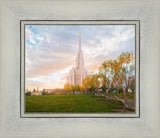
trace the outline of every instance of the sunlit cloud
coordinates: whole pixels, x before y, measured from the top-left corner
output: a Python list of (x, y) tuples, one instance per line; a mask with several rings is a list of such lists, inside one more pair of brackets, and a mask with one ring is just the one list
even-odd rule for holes
[(76, 56), (78, 51), (79, 39), (79, 31), (82, 34), (81, 39), (82, 48), (85, 66), (89, 72), (97, 71), (102, 62), (106, 60), (112, 59), (118, 56), (123, 52), (131, 52), (135, 53), (135, 26), (133, 25), (72, 25), (26, 25), (25, 30), (25, 47), (26, 52), (25, 54), (26, 58), (25, 63), (26, 61), (26, 87), (31, 88), (35, 87), (48, 88), (55, 88), (57, 87), (62, 88), (65, 83), (65, 79), (67, 74), (72, 67), (75, 66)]

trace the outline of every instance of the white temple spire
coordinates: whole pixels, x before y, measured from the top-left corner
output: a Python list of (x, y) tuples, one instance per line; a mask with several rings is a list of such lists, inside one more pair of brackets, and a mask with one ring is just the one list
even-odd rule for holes
[(77, 54), (76, 61), (76, 66), (72, 68), (66, 78), (66, 83), (68, 83), (74, 85), (80, 85), (81, 87), (84, 78), (88, 76), (88, 72), (84, 66), (84, 62), (83, 55), (81, 49), (81, 32), (79, 32), (79, 50)]
[(79, 32), (79, 52), (81, 52), (81, 32)]

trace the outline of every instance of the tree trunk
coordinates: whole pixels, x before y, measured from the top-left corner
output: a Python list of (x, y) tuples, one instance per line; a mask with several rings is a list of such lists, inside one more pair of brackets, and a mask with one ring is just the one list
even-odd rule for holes
[(126, 109), (126, 90), (124, 90), (124, 112)]
[(109, 94), (109, 89), (107, 89), (107, 98)]

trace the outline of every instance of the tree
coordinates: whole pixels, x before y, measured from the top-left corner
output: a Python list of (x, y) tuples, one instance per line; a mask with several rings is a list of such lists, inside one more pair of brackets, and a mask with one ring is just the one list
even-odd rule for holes
[[(119, 82), (117, 83), (119, 84), (123, 87), (124, 93), (124, 110), (126, 110), (126, 95), (128, 91), (129, 88), (131, 88), (131, 85), (135, 82), (134, 75), (133, 76), (135, 68), (134, 65), (134, 61), (135, 57), (134, 57), (133, 53), (130, 53), (126, 52), (128, 53), (123, 53), (117, 58), (117, 62), (114, 67), (114, 68), (115, 73), (114, 80), (118, 81), (115, 83)], [(118, 89), (120, 88), (119, 86)]]
[(36, 90), (37, 89), (33, 88), (33, 92), (36, 92)]
[(134, 92), (136, 88), (135, 87), (136, 83), (135, 85), (135, 77), (133, 77), (131, 81), (130, 90), (131, 88), (132, 92)]
[(103, 92), (106, 92), (107, 88), (106, 85), (102, 85), (101, 88)]
[(113, 79), (112, 80), (113, 76), (113, 72), (111, 68), (113, 63), (112, 62), (114, 61), (110, 60), (108, 61), (104, 61), (100, 67), (99, 70), (99, 75), (103, 90), (104, 88), (106, 92), (107, 89), (107, 95), (108, 97), (109, 90), (111, 86)]
[(88, 91), (92, 92), (92, 95), (95, 90), (96, 89), (98, 93), (99, 85), (100, 87), (100, 83), (99, 79), (98, 81), (99, 77), (96, 73), (95, 75), (90, 75), (84, 79), (82, 83), (82, 87), (87, 91), (90, 90)]
[(83, 85), (80, 87), (80, 91), (82, 92), (86, 91)]
[(96, 90), (99, 95), (99, 87), (100, 85), (99, 76), (100, 75), (96, 74), (92, 76), (93, 78), (92, 77), (93, 81), (92, 79), (93, 83), (93, 86)]
[(26, 94), (29, 90), (28, 87), (27, 89), (25, 89)]
[(39, 87), (37, 87), (37, 93), (39, 91)]
[(119, 60), (121, 67), (122, 76), (124, 81), (124, 86), (127, 93), (128, 91), (128, 89), (131, 88), (132, 83), (133, 83), (135, 82), (134, 75), (133, 76), (135, 69), (134, 62), (134, 58), (133, 53), (122, 53), (119, 58)]
[(64, 91), (67, 91), (68, 93), (72, 91), (72, 85), (68, 83), (64, 85)]
[(90, 75), (89, 75), (88, 80), (87, 84), (88, 82), (90, 93), (91, 91), (92, 95), (95, 90), (93, 77), (94, 76)]
[(82, 87), (85, 89), (83, 90), (87, 92), (89, 89), (89, 78), (87, 77), (85, 77), (82, 82)]
[(76, 87), (72, 85), (72, 92), (75, 92), (76, 91)]
[(111, 69), (113, 73), (113, 83), (117, 90), (119, 92), (122, 87), (123, 89), (123, 75), (121, 74), (123, 74), (122, 71), (123, 71), (122, 68), (121, 64), (119, 64), (118, 60), (113, 60)]
[(75, 85), (75, 89), (77, 93), (78, 92), (80, 91), (80, 86), (79, 85)]

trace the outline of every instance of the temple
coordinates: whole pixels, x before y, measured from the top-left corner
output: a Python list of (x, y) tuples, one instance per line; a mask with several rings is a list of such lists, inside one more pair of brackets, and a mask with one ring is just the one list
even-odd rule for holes
[(77, 85), (81, 86), (84, 78), (88, 76), (88, 72), (86, 68), (84, 66), (84, 61), (81, 49), (81, 32), (79, 32), (79, 50), (77, 54), (76, 61), (76, 67), (73, 67), (69, 72), (66, 78), (66, 83), (72, 84), (73, 85)]

